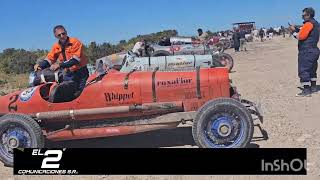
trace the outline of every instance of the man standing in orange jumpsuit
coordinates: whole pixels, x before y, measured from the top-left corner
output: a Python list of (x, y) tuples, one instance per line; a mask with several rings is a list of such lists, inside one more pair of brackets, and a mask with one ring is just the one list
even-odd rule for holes
[(311, 97), (311, 94), (317, 92), (317, 88), (316, 84), (317, 78), (318, 59), (320, 54), (319, 49), (317, 45), (319, 41), (319, 33), (320, 29), (319, 24), (314, 18), (315, 12), (313, 8), (304, 8), (302, 17), (304, 21), (301, 30), (292, 25), (289, 27), (295, 38), (298, 39), (298, 48), (299, 52), (298, 57), (298, 73), (300, 80), (300, 82), (303, 87), (303, 91), (295, 96), (299, 97)]

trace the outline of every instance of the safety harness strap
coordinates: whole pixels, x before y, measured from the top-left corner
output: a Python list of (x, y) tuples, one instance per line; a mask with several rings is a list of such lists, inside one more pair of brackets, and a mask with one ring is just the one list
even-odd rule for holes
[(200, 82), (200, 66), (197, 66), (196, 69), (196, 80), (197, 86), (196, 91), (196, 95), (198, 99), (201, 99), (201, 95)]
[(157, 101), (156, 92), (155, 77), (156, 72), (159, 70), (159, 67), (156, 67), (153, 72), (152, 75), (152, 88), (153, 102), (156, 102)]
[(136, 71), (136, 69), (132, 69), (129, 73), (126, 74), (124, 81), (124, 89), (128, 89), (129, 76), (134, 72)]

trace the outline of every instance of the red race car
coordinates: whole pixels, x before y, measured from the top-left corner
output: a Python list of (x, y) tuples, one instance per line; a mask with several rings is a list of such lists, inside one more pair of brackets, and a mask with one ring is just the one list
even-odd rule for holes
[(124, 73), (114, 70), (105, 71), (105, 73), (91, 75), (85, 88), (80, 95), (75, 96), (69, 93), (65, 87), (55, 82), (46, 83), (0, 97), (0, 159), (7, 166), (13, 166), (13, 149), (29, 147), (36, 148), (43, 148), (45, 139), (54, 141), (93, 138), (124, 135), (160, 129), (175, 128), (181, 123), (193, 122), (192, 133), (197, 146), (205, 148), (246, 147), (252, 138), (254, 129), (253, 118), (257, 117), (262, 121), (262, 116), (258, 107), (252, 102), (241, 99), (235, 88), (231, 84), (227, 68), (197, 68), (193, 70), (168, 72), (156, 71), (135, 71)]

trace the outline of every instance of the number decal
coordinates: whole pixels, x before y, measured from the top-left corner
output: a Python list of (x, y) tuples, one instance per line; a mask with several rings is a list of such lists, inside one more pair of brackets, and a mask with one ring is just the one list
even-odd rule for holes
[(17, 95), (14, 95), (9, 98), (10, 102), (8, 106), (8, 107), (9, 112), (13, 111), (12, 110), (16, 112), (18, 110), (18, 106), (15, 104), (18, 99), (19, 95), (15, 94)]
[(46, 164), (49, 162), (57, 162), (61, 160), (62, 156), (62, 151), (60, 150), (47, 150), (44, 155), (44, 156), (53, 155), (57, 155), (57, 157), (48, 157), (44, 158), (42, 164), (41, 168), (59, 168), (60, 164)]

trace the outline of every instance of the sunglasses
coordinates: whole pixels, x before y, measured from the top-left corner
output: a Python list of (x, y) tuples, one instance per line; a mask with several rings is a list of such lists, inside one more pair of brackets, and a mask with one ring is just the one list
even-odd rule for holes
[(61, 37), (67, 34), (65, 33), (67, 32), (63, 32), (59, 34), (58, 33), (57, 37)]

